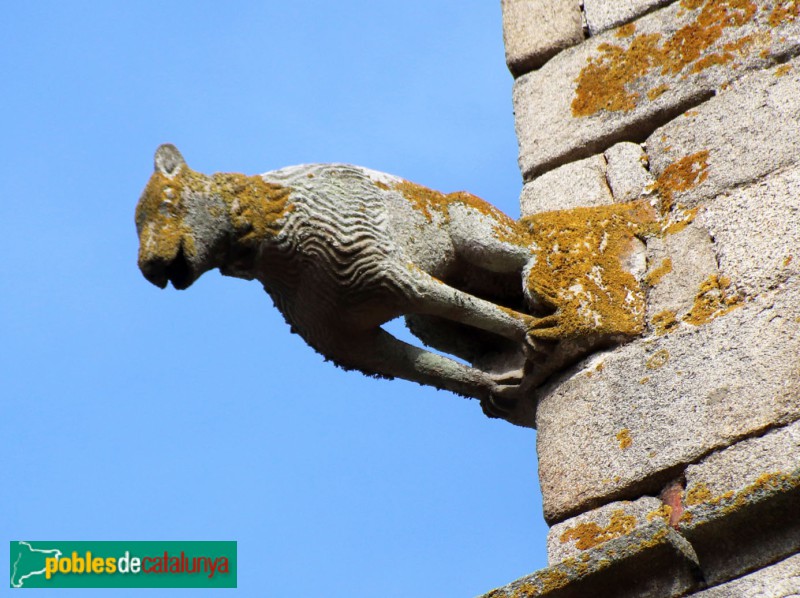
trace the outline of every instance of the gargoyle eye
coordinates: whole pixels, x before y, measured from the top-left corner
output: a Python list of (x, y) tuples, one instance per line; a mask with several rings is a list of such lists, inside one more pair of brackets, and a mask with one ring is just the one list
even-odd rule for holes
[(174, 203), (170, 199), (166, 199), (161, 202), (159, 207), (159, 211), (162, 215), (171, 216), (174, 211)]

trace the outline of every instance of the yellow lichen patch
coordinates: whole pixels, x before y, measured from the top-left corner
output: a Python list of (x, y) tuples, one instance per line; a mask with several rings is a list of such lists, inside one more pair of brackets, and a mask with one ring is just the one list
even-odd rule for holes
[(661, 368), (668, 362), (669, 358), (669, 353), (666, 349), (662, 349), (657, 351), (646, 361), (645, 365), (647, 369), (656, 370)]
[(688, 323), (697, 326), (701, 325), (729, 312), (742, 304), (742, 299), (738, 294), (731, 290), (731, 281), (726, 277), (711, 274), (701, 285), (697, 294), (692, 309), (682, 319)]
[(785, 257), (783, 261), (783, 267), (788, 267), (791, 263), (793, 259), (793, 255), (789, 255)]
[(704, 483), (699, 483), (687, 489), (685, 497), (685, 502), (687, 506), (693, 506), (710, 501), (713, 497), (712, 493)]
[(629, 534), (636, 526), (636, 516), (625, 514), (624, 510), (620, 509), (613, 512), (608, 525), (603, 528), (594, 522), (583, 523), (567, 529), (559, 538), (562, 543), (575, 540), (575, 548), (582, 550), (593, 548), (610, 540)]
[(776, 69), (774, 73), (776, 77), (780, 77), (784, 76), (790, 72), (792, 67), (788, 64), (785, 64), (780, 66)]
[[(703, 504), (718, 506), (722, 506), (725, 513), (743, 508), (752, 500), (753, 496), (766, 492), (773, 492), (777, 490), (795, 488), (800, 485), (798, 479), (780, 471), (761, 474), (755, 481), (738, 491), (730, 490), (715, 496), (708, 487), (702, 482), (694, 485), (687, 493), (686, 502), (687, 506), (695, 506)], [(682, 523), (691, 523), (690, 515), (686, 512), (681, 519)]]
[(773, 27), (775, 27), (785, 22), (795, 20), (800, 14), (800, 1), (796, 0), (791, 0), (787, 1), (780, 1), (773, 9), (768, 19), (769, 24)]
[(645, 383), (649, 382), (650, 378), (651, 377), (647, 376), (639, 380), (639, 384), (642, 385), (647, 384)]
[(559, 307), (559, 339), (582, 337), (589, 334), (639, 335), (644, 329), (644, 293), (638, 282), (624, 265), (639, 242), (635, 237), (650, 234), (658, 228), (654, 210), (644, 201), (543, 213), (524, 218), (520, 222), (528, 227), (537, 259), (529, 274), (526, 283), (531, 294)]
[(275, 235), (282, 229), (281, 220), (294, 209), (289, 200), (291, 189), (274, 183), (269, 183), (259, 176), (251, 176), (235, 173), (218, 173), (211, 177), (210, 193), (220, 198), (228, 205), (232, 223), (237, 232), (241, 234), (240, 240), (244, 242), (257, 242)]
[(672, 512), (672, 507), (666, 504), (662, 504), (659, 508), (651, 512), (646, 515), (646, 519), (649, 523), (659, 519), (665, 522), (669, 522)]
[(567, 585), (571, 580), (569, 576), (566, 572), (559, 569), (545, 569), (540, 577), (542, 584), (541, 591), (537, 591), (535, 594), (530, 592), (522, 595), (526, 597), (533, 597), (544, 593), (548, 593), (563, 587)]
[(630, 37), (635, 33), (636, 29), (636, 23), (629, 23), (619, 27), (615, 33), (615, 37), (619, 38)]
[(629, 111), (635, 108), (640, 97), (639, 93), (626, 90), (627, 86), (642, 77), (663, 60), (659, 46), (661, 35), (656, 33), (635, 36), (627, 48), (602, 42), (598, 47), (600, 54), (597, 58), (590, 57), (587, 64), (581, 71), (576, 81), (576, 91), (571, 106), (573, 116), (578, 117), (590, 116), (602, 110), (611, 111)]
[(661, 211), (664, 216), (674, 208), (674, 194), (687, 191), (697, 186), (708, 178), (708, 166), (709, 150), (702, 150), (678, 160), (666, 167), (655, 182), (651, 185), (650, 189), (658, 192), (662, 199)]
[(698, 208), (687, 209), (682, 206), (678, 206), (670, 213), (668, 218), (663, 221), (662, 232), (663, 235), (670, 235), (675, 234), (683, 230), (693, 221), (697, 214)]
[(670, 87), (666, 84), (661, 84), (656, 87), (651, 89), (647, 91), (647, 96), (650, 101), (653, 101), (667, 91)]
[[(662, 75), (675, 76), (690, 66), (689, 73), (694, 74), (714, 65), (728, 63), (733, 57), (732, 51), (744, 49), (747, 45), (741, 38), (725, 44), (718, 53), (707, 52), (722, 38), (725, 29), (741, 27), (752, 20), (756, 11), (756, 4), (749, 0), (694, 0), (680, 5), (688, 11), (698, 11), (693, 20), (665, 39), (657, 33), (635, 35), (627, 47), (603, 43), (597, 46), (599, 55), (590, 57), (576, 80), (577, 85), (571, 108), (574, 117), (590, 116), (602, 110), (613, 111), (629, 111), (635, 108), (641, 95), (632, 88), (638, 80), (660, 67)], [(788, 10), (775, 15), (776, 22), (782, 22), (791, 16)], [(646, 93), (651, 101), (660, 95), (658, 86)], [(630, 37), (632, 30), (626, 36), (617, 32), (617, 37)]]
[(499, 240), (518, 245), (525, 246), (530, 245), (530, 239), (523, 227), (519, 226), (517, 222), (487, 202), (476, 196), (462, 191), (446, 194), (428, 188), (408, 181), (402, 181), (393, 185), (393, 189), (399, 191), (411, 204), (418, 211), (423, 214), (428, 221), (432, 222), (437, 213), (443, 218), (445, 222), (449, 222), (450, 216), (449, 209), (455, 204), (460, 204), (472, 208), (493, 222), (495, 234)]
[(619, 444), (619, 448), (623, 450), (627, 449), (631, 446), (633, 441), (628, 428), (624, 428), (616, 434), (616, 438)]
[(670, 310), (665, 310), (653, 315), (651, 322), (656, 334), (661, 335), (671, 332), (677, 327), (679, 323), (675, 312)]
[(645, 278), (645, 283), (652, 287), (659, 283), (663, 277), (672, 271), (673, 265), (672, 260), (668, 257), (662, 260), (661, 264), (648, 273)]
[(184, 202), (184, 194), (193, 190), (203, 190), (207, 185), (204, 175), (193, 171), (184, 165), (175, 176), (169, 177), (159, 171), (153, 173), (136, 207), (136, 224), (140, 234), (139, 263), (151, 260), (171, 261), (181, 249), (190, 257), (196, 254), (192, 231), (185, 222), (186, 208)]

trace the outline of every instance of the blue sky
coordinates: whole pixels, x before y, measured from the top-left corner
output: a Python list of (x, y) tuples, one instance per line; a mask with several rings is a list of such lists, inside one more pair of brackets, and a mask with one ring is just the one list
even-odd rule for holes
[[(8, 540), (238, 540), (241, 596), (458, 597), (477, 595), (545, 565), (545, 531), (536, 476), (535, 433), (483, 417), (478, 403), (403, 381), (380, 381), (336, 369), (291, 333), (258, 284), (208, 273), (187, 291), (160, 290), (146, 282), (136, 268), (135, 204), (151, 172), (153, 151), (162, 142), (174, 142), (196, 170), (256, 173), (303, 162), (350, 162), (393, 173), (442, 191), (469, 190), (517, 217), (520, 185), (511, 102), (511, 77), (504, 66), (499, 2), (300, 0), (289, 2), (36, 2), (8, 4), (0, 27), (4, 148), (2, 156), (0, 342), (3, 416), (0, 421), (5, 480), (0, 489), (0, 561), (8, 563)], [(102, 591), (104, 596), (141, 595), (141, 591)], [(152, 590), (148, 596), (198, 593)]]

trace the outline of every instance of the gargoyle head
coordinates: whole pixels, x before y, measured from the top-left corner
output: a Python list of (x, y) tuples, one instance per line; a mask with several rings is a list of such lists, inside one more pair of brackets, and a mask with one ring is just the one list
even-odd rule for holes
[(138, 203), (136, 210), (136, 224), (140, 242), (138, 265), (147, 280), (163, 289), (170, 281), (176, 289), (186, 289), (204, 272), (217, 266), (229, 234), (230, 225), (225, 205), (221, 198), (212, 191), (212, 179), (189, 168), (175, 145), (165, 144), (158, 148), (155, 155), (154, 171)]

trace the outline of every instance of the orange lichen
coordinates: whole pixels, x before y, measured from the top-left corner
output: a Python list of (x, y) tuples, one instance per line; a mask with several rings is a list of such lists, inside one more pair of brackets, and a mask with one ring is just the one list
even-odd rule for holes
[(615, 37), (619, 38), (630, 37), (635, 33), (636, 29), (636, 23), (629, 23), (619, 27), (615, 33)]
[(689, 209), (679, 206), (678, 208), (674, 209), (667, 219), (663, 220), (662, 234), (667, 235), (675, 234), (686, 228), (694, 219), (696, 217), (698, 209), (697, 207)]
[(704, 483), (699, 483), (690, 487), (687, 491), (685, 497), (685, 502), (687, 506), (693, 506), (710, 501), (713, 497), (712, 493)]
[(791, 0), (787, 1), (781, 1), (775, 6), (769, 16), (768, 21), (771, 26), (775, 27), (784, 22), (791, 21), (800, 16), (800, 2), (797, 0)]
[(672, 507), (666, 504), (662, 504), (659, 508), (651, 512), (646, 515), (646, 519), (648, 522), (652, 522), (656, 520), (661, 520), (665, 522), (665, 523), (670, 521), (672, 512)]
[(793, 259), (793, 255), (789, 255), (785, 257), (783, 261), (783, 267), (788, 267), (791, 263)]
[(218, 173), (210, 177), (210, 193), (218, 196), (228, 205), (232, 223), (235, 229), (241, 234), (240, 241), (257, 243), (280, 232), (282, 228), (282, 219), (294, 209), (289, 200), (291, 189), (274, 183), (269, 183), (259, 176), (251, 176), (235, 173)]
[[(752, 20), (756, 11), (756, 4), (749, 0), (694, 0), (680, 3), (687, 11), (698, 11), (693, 20), (665, 39), (657, 33), (635, 35), (627, 47), (602, 43), (596, 48), (600, 55), (590, 57), (576, 80), (576, 89), (571, 108), (574, 117), (590, 116), (600, 111), (630, 111), (636, 107), (642, 94), (634, 88), (638, 81), (659, 67), (662, 76), (676, 76), (690, 66), (689, 74), (694, 74), (712, 66), (729, 62), (733, 57), (733, 52), (743, 50), (750, 42), (746, 36), (722, 45), (722, 52), (708, 52), (723, 36), (725, 29), (741, 27)], [(663, 83), (647, 92), (648, 99), (652, 101), (666, 90)], [(779, 23), (790, 17), (792, 9), (775, 14), (774, 20)], [(616, 37), (631, 37), (633, 30), (621, 35), (622, 27)]]
[(650, 271), (645, 278), (645, 283), (652, 287), (659, 283), (663, 277), (672, 271), (673, 265), (671, 258), (667, 257), (662, 260), (661, 264)]
[[(189, 256), (196, 255), (192, 231), (184, 221), (186, 210), (183, 200), (184, 188), (198, 183), (202, 184), (201, 175), (184, 167), (179, 175), (171, 178), (158, 171), (151, 176), (136, 207), (136, 222), (141, 238), (139, 257), (139, 263), (155, 259), (166, 261), (172, 260), (181, 249)], [(158, 231), (156, 236), (152, 231)]]
[(445, 222), (449, 222), (450, 216), (449, 209), (457, 203), (471, 208), (486, 216), (493, 222), (496, 235), (499, 240), (518, 245), (530, 245), (530, 240), (523, 227), (519, 227), (517, 222), (487, 202), (476, 196), (463, 191), (445, 194), (408, 181), (402, 181), (393, 185), (393, 189), (398, 191), (431, 223), (434, 218), (434, 214), (439, 214)]
[(677, 314), (671, 310), (664, 310), (652, 316), (651, 321), (654, 330), (657, 335), (663, 335), (673, 331), (678, 325)]
[(608, 525), (603, 528), (594, 522), (583, 523), (567, 529), (559, 538), (562, 543), (575, 540), (575, 548), (582, 550), (593, 548), (610, 540), (629, 534), (636, 526), (636, 516), (625, 514), (624, 510), (620, 509), (613, 512)]
[(709, 150), (702, 150), (678, 160), (666, 167), (655, 182), (651, 185), (650, 189), (658, 192), (662, 200), (661, 212), (664, 216), (674, 208), (674, 194), (688, 191), (705, 181), (708, 176), (708, 166)]
[(573, 116), (579, 117), (593, 115), (601, 110), (612, 111), (629, 111), (635, 108), (640, 96), (639, 92), (629, 91), (625, 87), (646, 74), (662, 60), (659, 45), (662, 36), (658, 33), (637, 35), (627, 48), (602, 42), (597, 48), (601, 54), (596, 58), (590, 57), (588, 63), (581, 71), (576, 81), (577, 85), (571, 107)]
[(647, 91), (647, 96), (650, 101), (653, 101), (667, 91), (670, 87), (666, 84), (662, 84)]
[(637, 280), (623, 264), (636, 248), (637, 236), (650, 234), (658, 228), (654, 210), (644, 201), (543, 213), (521, 219), (521, 223), (528, 226), (537, 259), (530, 272), (526, 283), (533, 295), (559, 307), (559, 339), (575, 338), (594, 333), (637, 335), (644, 331), (644, 294)]
[(682, 319), (688, 323), (697, 326), (707, 323), (716, 318), (726, 314), (742, 304), (742, 299), (731, 287), (731, 280), (725, 276), (711, 275), (701, 283), (692, 308)]
[(623, 450), (627, 449), (631, 446), (633, 441), (630, 435), (630, 429), (624, 428), (616, 434), (616, 438), (619, 444), (619, 448)]
[(785, 64), (780, 66), (776, 69), (774, 73), (776, 77), (780, 77), (784, 76), (790, 72), (792, 68), (790, 64)]
[(647, 369), (656, 370), (661, 368), (668, 362), (669, 358), (669, 353), (666, 349), (662, 349), (657, 351), (646, 361), (645, 365)]

